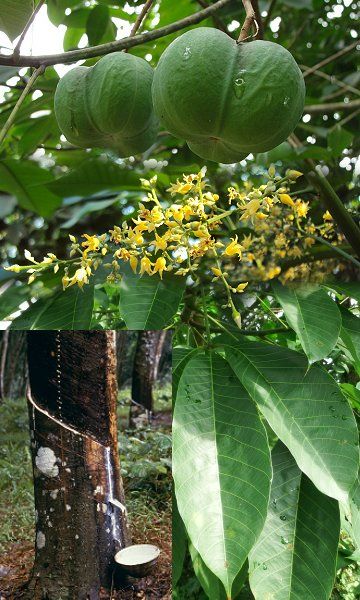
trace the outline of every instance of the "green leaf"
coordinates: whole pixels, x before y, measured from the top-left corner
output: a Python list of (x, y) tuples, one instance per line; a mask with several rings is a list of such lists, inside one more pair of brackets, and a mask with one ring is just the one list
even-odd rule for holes
[(56, 196), (45, 187), (46, 183), (52, 180), (52, 176), (50, 172), (40, 168), (36, 164), (29, 161), (21, 161), (13, 159), (7, 159), (0, 162), (0, 190), (12, 194), (17, 198), (19, 205), (23, 208), (34, 212), (44, 217), (50, 216), (61, 203), (61, 199)]
[[(189, 545), (189, 549), (195, 574), (201, 585), (209, 600), (228, 600), (223, 586), (219, 579), (210, 571), (191, 542)], [(248, 561), (246, 560), (235, 580), (232, 589), (232, 598), (235, 600), (243, 587), (245, 581), (248, 573)]]
[(352, 528), (352, 532), (354, 540), (358, 549), (360, 549), (360, 471), (359, 471), (357, 479), (350, 493), (349, 497), (350, 511)]
[(7, 82), (7, 81), (18, 73), (19, 69), (19, 67), (14, 67), (0, 66), (0, 84)]
[(90, 159), (84, 161), (78, 168), (50, 183), (48, 187), (52, 192), (62, 197), (87, 196), (102, 191), (114, 189), (117, 190), (141, 190), (141, 185), (137, 173), (110, 162), (106, 162), (95, 159)]
[(79, 28), (68, 27), (64, 35), (63, 42), (63, 48), (65, 52), (72, 50), (77, 48), (80, 41), (83, 35), (83, 30)]
[(191, 357), (180, 379), (174, 413), (173, 436), (173, 470), (176, 496), (180, 513), (191, 541), (207, 566), (221, 581), (229, 597), (234, 582), (263, 526), (266, 516), (271, 476), (271, 469), (267, 436), (256, 409), (245, 390), (239, 383), (224, 359), (215, 353), (210, 352)]
[(243, 341), (235, 342), (227, 337), (226, 356), (234, 371), (250, 395), (254, 399), (273, 430), (292, 453), (300, 468), (322, 492), (338, 500), (345, 500), (357, 476), (359, 456), (358, 435), (356, 423), (351, 409), (335, 381), (323, 368), (316, 366), (309, 368), (306, 359), (301, 354), (285, 348), (265, 343)]
[(77, 223), (85, 216), (94, 212), (102, 211), (107, 208), (118, 202), (118, 198), (113, 198), (106, 200), (102, 200), (100, 199), (83, 203), (79, 206), (74, 207), (70, 212), (72, 213), (69, 219), (62, 223), (61, 228), (66, 229), (70, 229)]
[(284, 4), (297, 9), (301, 9), (312, 10), (312, 0), (283, 0)]
[(172, 507), (172, 586), (176, 585), (182, 573), (187, 544), (187, 537), (185, 529), (177, 508), (175, 496), (173, 494)]
[(360, 282), (337, 282), (335, 283), (330, 283), (326, 286), (334, 290), (339, 293), (352, 298), (360, 304)]
[(21, 155), (27, 155), (33, 153), (41, 143), (45, 141), (50, 136), (60, 135), (54, 115), (52, 114), (47, 116), (30, 120), (30, 125), (23, 133), (19, 142), (18, 148)]
[(185, 284), (185, 278), (166, 274), (164, 274), (162, 281), (158, 275), (150, 276), (146, 274), (139, 276), (128, 270), (123, 276), (120, 287), (120, 315), (124, 320), (128, 329), (137, 330), (143, 329), (154, 330), (162, 329), (169, 324), (177, 311), (183, 295)]
[(103, 37), (106, 32), (107, 28), (111, 22), (109, 12), (109, 8), (104, 5), (96, 5), (91, 11), (87, 19), (86, 28), (86, 32), (88, 37), (89, 45), (93, 46), (99, 44)]
[(172, 389), (173, 403), (175, 403), (177, 392), (179, 382), (184, 369), (187, 363), (192, 356), (199, 352), (199, 348), (191, 348), (178, 346), (173, 348), (172, 353)]
[(276, 282), (273, 287), (276, 297), (284, 311), (287, 322), (298, 336), (303, 349), (311, 364), (328, 356), (337, 343), (341, 325), (341, 317), (337, 306), (327, 293), (320, 287), (308, 285), (292, 288)]
[(49, 297), (43, 298), (33, 304), (17, 318), (12, 322), (11, 329), (22, 330), (45, 330), (49, 329), (72, 330), (87, 330), (90, 326), (93, 308), (94, 298), (94, 287), (90, 285), (86, 285), (82, 290), (76, 286), (64, 291), (59, 292)]
[(13, 313), (17, 311), (21, 303), (27, 300), (29, 292), (28, 286), (24, 285), (12, 285), (0, 294), (0, 320), (4, 320), (8, 317)]
[(358, 374), (360, 375), (360, 318), (355, 316), (348, 310), (341, 305), (340, 308), (342, 319), (342, 325), (340, 333), (340, 338), (350, 355), (353, 361)]
[(316, 488), (306, 476), (302, 474), (292, 456), (285, 446), (278, 442), (272, 453), (274, 475), (267, 519), (259, 540), (250, 553), (250, 585), (255, 598), (261, 600), (273, 598), (277, 600), (328, 600), (331, 593), (335, 576), (337, 552), (340, 529), (340, 519), (338, 503), (320, 492)]
[(0, 21), (0, 31), (5, 32), (12, 42), (22, 32), (27, 22), (33, 11), (33, 4), (32, 0), (2, 0), (1, 4)]
[(345, 148), (349, 148), (351, 146), (354, 136), (353, 134), (344, 129), (341, 126), (337, 125), (328, 133), (328, 148), (334, 156), (340, 156)]

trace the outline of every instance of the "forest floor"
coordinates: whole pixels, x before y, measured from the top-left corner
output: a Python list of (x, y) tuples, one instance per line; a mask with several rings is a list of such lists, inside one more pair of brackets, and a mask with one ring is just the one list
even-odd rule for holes
[[(155, 574), (143, 579), (130, 581), (120, 590), (111, 594), (111, 600), (171, 600), (171, 485), (171, 384), (165, 383), (155, 388), (155, 407), (151, 425), (145, 424), (134, 431), (127, 429), (130, 393), (130, 388), (123, 388), (119, 394), (119, 446), (123, 477), (133, 543), (151, 543), (159, 546), (161, 553)], [(21, 597), (21, 592), (29, 578), (34, 558), (34, 514), (31, 459), (30, 455), (27, 410), (25, 399), (6, 401), (0, 408), (0, 600), (15, 600)], [(100, 600), (110, 600), (110, 593), (103, 591)]]

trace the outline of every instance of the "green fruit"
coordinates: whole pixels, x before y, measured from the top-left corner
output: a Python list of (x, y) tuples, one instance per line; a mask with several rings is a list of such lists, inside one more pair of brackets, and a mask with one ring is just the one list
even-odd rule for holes
[(283, 47), (275, 43), (259, 40), (239, 44), (226, 34), (216, 29), (202, 27), (186, 32), (171, 43), (161, 57), (155, 72), (152, 87), (154, 110), (164, 126), (175, 136), (186, 139), (191, 150), (203, 158), (225, 163), (238, 162), (250, 153), (264, 152), (282, 143), (295, 128), (303, 112), (305, 91), (303, 76), (292, 55)]
[(120, 156), (128, 156), (142, 152), (149, 148), (155, 142), (157, 131), (157, 120), (153, 111), (151, 93), (153, 70), (145, 60), (127, 53), (119, 52), (102, 57), (93, 67), (77, 67), (68, 72), (60, 81), (55, 92), (55, 113), (59, 127), (69, 142), (81, 147), (108, 147), (116, 149)]

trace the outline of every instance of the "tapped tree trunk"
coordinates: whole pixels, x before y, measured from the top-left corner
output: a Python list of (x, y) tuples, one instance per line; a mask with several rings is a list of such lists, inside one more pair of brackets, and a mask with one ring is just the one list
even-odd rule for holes
[(137, 419), (142, 417), (145, 414), (149, 415), (153, 410), (153, 385), (156, 380), (163, 347), (166, 335), (166, 331), (139, 331), (135, 353), (132, 378), (132, 402), (130, 410), (130, 427), (136, 426)]
[(112, 582), (115, 553), (129, 543), (127, 520), (117, 447), (116, 405), (117, 399), (115, 333), (110, 331), (88, 331), (84, 332), (66, 331), (36, 331), (28, 333), (29, 390), (28, 397), (36, 515), (36, 552), (33, 574), (28, 587), (29, 598), (36, 600), (98, 600), (100, 587), (110, 589)]

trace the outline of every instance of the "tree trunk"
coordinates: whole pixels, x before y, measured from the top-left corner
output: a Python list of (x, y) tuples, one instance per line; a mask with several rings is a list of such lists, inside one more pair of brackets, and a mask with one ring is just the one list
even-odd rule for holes
[(27, 375), (26, 350), (26, 332), (22, 331), (15, 331), (5, 330), (0, 333), (0, 400), (9, 399), (21, 398), (25, 396)]
[(84, 332), (64, 331), (28, 332), (29, 389), (28, 396), (36, 514), (36, 552), (34, 570), (29, 586), (29, 598), (36, 600), (98, 600), (100, 587), (111, 588), (115, 553), (129, 543), (126, 514), (117, 447), (116, 405), (117, 399), (115, 334), (110, 331), (88, 331)]
[(163, 347), (166, 335), (166, 331), (141, 331), (138, 335), (138, 339), (135, 353), (133, 369), (132, 384), (132, 402), (130, 410), (130, 427), (136, 426), (137, 420), (143, 417), (144, 413), (150, 417), (153, 410), (153, 385), (156, 380)]

